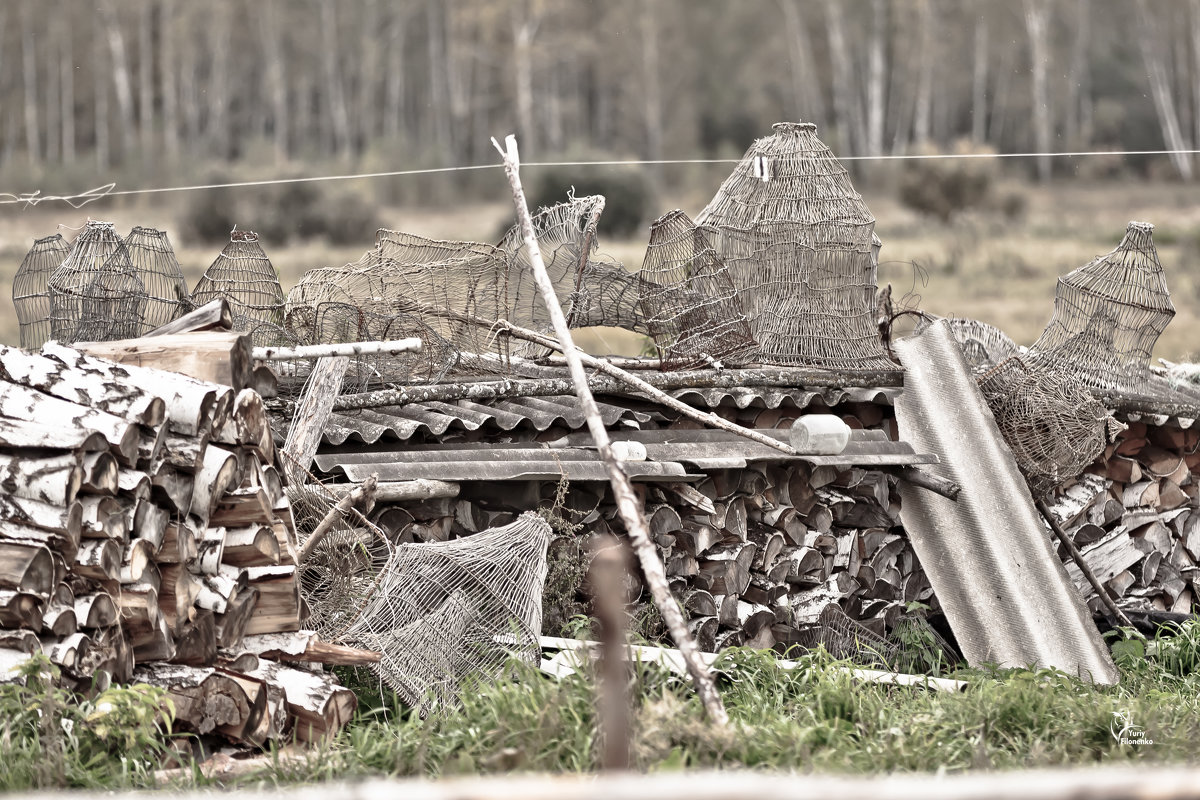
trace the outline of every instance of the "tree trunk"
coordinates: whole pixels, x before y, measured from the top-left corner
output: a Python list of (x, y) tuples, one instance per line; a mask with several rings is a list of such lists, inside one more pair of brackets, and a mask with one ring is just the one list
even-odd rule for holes
[(32, 28), (33, 5), (25, 3), (18, 6), (21, 34), (22, 75), (23, 76), (25, 137), (27, 154), (31, 164), (36, 166), (41, 163), (42, 156), (38, 108), (37, 63), (37, 55), (35, 49), (36, 38)]
[(843, 146), (851, 156), (864, 153), (862, 114), (854, 79), (854, 68), (844, 29), (843, 8), (839, 0), (826, 0), (827, 33), (833, 70), (834, 108), (838, 133)]
[(271, 101), (271, 112), (272, 135), (276, 164), (287, 163), (289, 153), (288, 141), (289, 135), (289, 128), (285, 58), (283, 50), (282, 35), (283, 30), (279, 10), (279, 0), (269, 0), (261, 6), (262, 12), (260, 18), (266, 63), (266, 75)]
[(347, 109), (342, 75), (336, 6), (333, 0), (322, 0), (320, 7), (322, 46), (321, 56), (325, 83), (325, 97), (327, 113), (332, 117), (334, 144), (339, 154), (344, 157), (349, 157), (351, 153), (351, 136), (349, 115)]
[(206, 94), (208, 102), (208, 120), (207, 133), (211, 149), (218, 159), (225, 160), (232, 157), (230, 108), (233, 100), (230, 89), (230, 62), (232, 58), (230, 9), (223, 4), (217, 4), (212, 8), (211, 37), (211, 60), (210, 85)]
[(118, 101), (119, 122), (121, 127), (121, 153), (123, 157), (132, 152), (135, 126), (134, 119), (132, 83), (124, 39), (116, 12), (111, 0), (101, 0), (98, 4), (99, 17), (104, 28), (112, 58), (112, 77)]
[(867, 155), (878, 156), (883, 155), (884, 124), (885, 116), (885, 40), (888, 28), (888, 4), (883, 0), (873, 0), (871, 11), (871, 31), (869, 47), (867, 130)]
[(824, 104), (820, 88), (821, 84), (812, 55), (812, 45), (807, 26), (801, 15), (799, 6), (800, 0), (780, 0), (787, 36), (794, 107), (793, 118), (797, 121), (811, 121), (821, 125), (826, 123)]
[(64, 164), (74, 163), (76, 153), (75, 130), (74, 51), (72, 33), (69, 23), (63, 14), (55, 21), (58, 32), (60, 69), (61, 73), (60, 97), (61, 157)]
[(1050, 57), (1047, 24), (1048, 11), (1044, 0), (1025, 0), (1025, 22), (1030, 45), (1032, 86), (1032, 102), (1035, 148), (1040, 155), (1037, 160), (1038, 177), (1041, 182), (1048, 183), (1051, 177), (1052, 162), (1049, 154), (1052, 144), (1052, 125), (1050, 113), (1047, 77)]
[(176, 61), (179, 55), (174, 47), (175, 13), (174, 0), (158, 0), (160, 30), (159, 35), (158, 62), (160, 66), (160, 94), (162, 98), (163, 132), (163, 144), (166, 157), (173, 160), (179, 156), (179, 98), (176, 77)]
[(987, 104), (988, 38), (988, 27), (985, 2), (976, 8), (976, 16), (974, 39), (972, 97), (972, 139), (977, 145), (983, 143), (986, 138)]
[[(1137, 4), (1137, 33), (1139, 46), (1148, 75), (1155, 107), (1167, 149), (1175, 151), (1190, 149), (1183, 135), (1165, 63), (1160, 48), (1164, 47), (1155, 22), (1144, 0), (1139, 0)], [(1192, 180), (1192, 166), (1190, 154), (1175, 152), (1169, 158), (1181, 177), (1186, 181)]]
[(405, 12), (391, 3), (388, 8), (388, 21), (385, 38), (387, 45), (387, 67), (385, 71), (383, 131), (386, 138), (394, 145), (401, 133), (404, 104), (404, 27), (403, 18)]
[(919, 26), (920, 30), (920, 45), (919, 66), (914, 124), (914, 139), (919, 144), (928, 143), (931, 135), (933, 91), (934, 51), (936, 44), (933, 34), (935, 19), (933, 0), (920, 0)]
[(1200, 0), (1190, 0), (1189, 7), (1191, 45), (1193, 57), (1192, 82), (1194, 94), (1193, 101), (1193, 142), (1200, 146)]
[(514, 47), (514, 75), (516, 83), (517, 125), (522, 141), (526, 143), (527, 152), (535, 152), (540, 138), (535, 130), (534, 113), (533, 60), (533, 43), (540, 20), (527, 1), (514, 8), (512, 23)]
[(152, 44), (154, 7), (148, 3), (142, 3), (138, 13), (138, 35), (139, 123), (140, 145), (143, 163), (151, 162), (155, 146), (153, 126), (153, 49)]
[[(646, 145), (645, 156), (647, 160), (656, 161), (662, 159), (663, 126), (658, 55), (660, 46), (658, 16), (659, 10), (657, 0), (644, 0), (639, 4), (640, 12), (641, 56), (644, 119), (646, 135)], [(661, 183), (661, 166), (651, 164), (649, 172), (656, 187)]]
[(1083, 148), (1091, 143), (1091, 106), (1090, 63), (1089, 59), (1091, 19), (1092, 10), (1090, 0), (1076, 0), (1074, 19), (1075, 36), (1072, 43), (1071, 60), (1067, 86), (1068, 92), (1068, 115), (1064, 125), (1069, 148)]

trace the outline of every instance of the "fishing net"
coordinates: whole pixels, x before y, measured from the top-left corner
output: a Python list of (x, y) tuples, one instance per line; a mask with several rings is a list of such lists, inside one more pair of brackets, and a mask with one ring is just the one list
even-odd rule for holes
[[(330, 641), (337, 641), (355, 621), (378, 586), (383, 571), (393, 552), (393, 547), (383, 532), (353, 511), (336, 512), (333, 526), (300, 567), (300, 591), (309, 613), (304, 626), (317, 632), (321, 638)], [(337, 507), (340, 496), (280, 451), (288, 482), (288, 494), (298, 542), (302, 545), (327, 515)]]
[(504, 254), (493, 245), (467, 241), (436, 240), (405, 232), (386, 229), (379, 229), (376, 234), (376, 243), (375, 252), (380, 259), (408, 265), (433, 263), (454, 259), (484, 258), (499, 262), (504, 260)]
[(183, 274), (169, 239), (164, 231), (138, 226), (132, 229), (125, 241), (131, 262), (147, 293), (142, 331), (144, 333), (164, 325), (189, 312), (193, 306)]
[(51, 236), (37, 239), (22, 261), (13, 280), (12, 297), (19, 324), (20, 346), (26, 349), (38, 349), (51, 338), (51, 303), (49, 285), (50, 276), (64, 261), (70, 250), (70, 245), (57, 233)]
[(235, 330), (248, 332), (256, 346), (274, 346), (291, 342), (284, 334), (284, 295), (275, 269), (259, 243), (258, 235), (251, 231), (233, 231), (231, 240), (205, 272), (193, 290), (192, 299), (197, 307), (223, 296), (228, 300), (233, 317)]
[(386, 684), (425, 716), (452, 703), (465, 679), (474, 675), (494, 678), (512, 655), (535, 664), (539, 656), (538, 640), (541, 630), (541, 597), (547, 571), (546, 554), (552, 531), (548, 523), (534, 512), (526, 512), (511, 524), (451, 541), (399, 545), (388, 563), (378, 587), (343, 640), (383, 653), (383, 660), (375, 667)]
[(1105, 407), (1071, 376), (1058, 371), (1053, 363), (1011, 357), (976, 378), (977, 383), (1007, 444), (1011, 450), (1035, 497), (1043, 495), (1061, 483), (1082, 473), (1102, 451), (1119, 426)]
[(72, 246), (66, 257), (49, 278), (51, 338), (66, 344), (88, 341), (107, 341), (140, 336), (148, 297), (123, 240), (116, 233), (112, 223), (89, 221)]
[(1131, 221), (1120, 244), (1113, 251), (1058, 279), (1052, 320), (1030, 350), (1056, 369), (1095, 389), (1145, 390), (1150, 377), (1149, 362), (1154, 344), (1175, 313), (1152, 237), (1153, 225)]
[(822, 610), (815, 625), (802, 629), (796, 643), (808, 649), (815, 649), (820, 646), (837, 659), (846, 659), (858, 664), (867, 665), (889, 666), (895, 661), (898, 649), (897, 645), (852, 619), (838, 605), (830, 604)]
[(652, 223), (648, 249), (639, 275), (639, 301), (647, 330), (655, 342), (664, 369), (682, 369), (711, 366), (718, 360), (733, 365), (746, 362), (756, 349), (749, 327), (724, 263), (716, 253), (713, 242), (715, 231), (697, 227), (682, 211), (674, 210)]
[(717, 250), (726, 264), (765, 362), (851, 369), (895, 369), (884, 350), (874, 315), (879, 241), (873, 231), (875, 219), (852, 185), (845, 169), (816, 135), (814, 124), (777, 122), (772, 136), (756, 140), (695, 222), (718, 231)]
[[(971, 368), (977, 372), (985, 371), (998, 365), (1008, 358), (1019, 355), (1020, 349), (1010, 337), (997, 327), (974, 319), (944, 318)], [(916, 329), (915, 333), (920, 333), (939, 318), (929, 317), (923, 319)]]

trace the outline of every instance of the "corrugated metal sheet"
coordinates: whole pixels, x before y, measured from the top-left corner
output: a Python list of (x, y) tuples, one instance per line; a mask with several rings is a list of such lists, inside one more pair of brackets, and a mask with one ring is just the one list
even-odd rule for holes
[(897, 399), (896, 411), (901, 437), (920, 451), (937, 453), (942, 463), (929, 470), (962, 486), (957, 503), (901, 482), (903, 523), (965, 656), (973, 666), (989, 662), (1014, 667), (1037, 663), (1106, 684), (1117, 683), (1118, 673), (1084, 603), (1051, 546), (1050, 535), (960, 351), (945, 322), (937, 322), (920, 335), (894, 345), (906, 370), (906, 391)]
[[(511, 431), (524, 424), (539, 433), (559, 424), (575, 430), (585, 424), (577, 400), (572, 395), (537, 398), (516, 398), (497, 401), (491, 406), (467, 401), (450, 403), (432, 402), (340, 413), (334, 415), (325, 429), (324, 440), (329, 446), (350, 443), (374, 444), (387, 439), (405, 441), (419, 434), (439, 436), (455, 430), (472, 431), (490, 423), (503, 431)], [(598, 403), (602, 418), (608, 428), (627, 420), (636, 424), (646, 423), (651, 417), (647, 413), (607, 403)]]
[(740, 409), (755, 407), (771, 409), (782, 407), (807, 408), (818, 400), (828, 408), (843, 402), (864, 402), (890, 406), (901, 389), (897, 388), (830, 388), (821, 390), (785, 389), (758, 387), (741, 387), (737, 388), (693, 388), (676, 390), (669, 393), (674, 397), (690, 404), (713, 408), (729, 401)]

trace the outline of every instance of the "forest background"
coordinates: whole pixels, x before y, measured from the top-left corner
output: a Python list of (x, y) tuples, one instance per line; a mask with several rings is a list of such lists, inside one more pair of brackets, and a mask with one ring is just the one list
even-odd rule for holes
[[(1029, 344), (1049, 317), (1055, 278), (1116, 244), (1129, 218), (1157, 223), (1156, 239), (1179, 314), (1160, 341), (1158, 355), (1180, 359), (1195, 349), (1190, 334), (1200, 303), (1200, 210), (1196, 190), (1200, 142), (1200, 0), (604, 0), (206, 0), (6, 0), (0, 14), (0, 192), (64, 195), (112, 182), (119, 191), (321, 176), (419, 171), (390, 177), (112, 196), (77, 209), (60, 202), (0, 204), (0, 342), (17, 341), (9, 281), (34, 238), (77, 228), (89, 217), (168, 230), (191, 282), (212, 262), (232, 224), (259, 231), (287, 289), (306, 269), (357, 260), (380, 225), (438, 237), (494, 240), (512, 218), (500, 169), (421, 171), (497, 164), (489, 137), (516, 132), (525, 163), (659, 161), (709, 162), (527, 168), (527, 179), (542, 203), (597, 189), (608, 195), (609, 231), (600, 246), (636, 270), (653, 217), (678, 206), (694, 216), (751, 141), (780, 120), (808, 120), (846, 165), (875, 216), (884, 246), (879, 281), (934, 313), (979, 317)], [(640, 344), (619, 332), (599, 332), (592, 348), (628, 353)], [(1095, 155), (1004, 158), (1011, 153), (1084, 153)], [(971, 155), (963, 159), (910, 158), (934, 154)]]

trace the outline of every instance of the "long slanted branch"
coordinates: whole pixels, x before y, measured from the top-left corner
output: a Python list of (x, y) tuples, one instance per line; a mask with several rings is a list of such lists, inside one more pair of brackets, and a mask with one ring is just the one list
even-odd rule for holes
[(568, 326), (543, 261), (519, 176), (519, 158), (515, 136), (506, 138), (507, 151), (501, 149), (498, 142), (492, 141), (503, 157), (505, 171), (511, 186), (520, 229), (529, 253), (533, 273), (568, 365), (573, 383), (594, 441), (608, 473), (615, 501), (655, 603), (686, 662), (698, 695), (710, 719), (720, 725), (728, 724), (728, 717), (710, 671), (699, 656), (699, 650), (687, 627), (681, 608), (671, 594), (663, 564), (649, 536), (647, 524), (629, 479), (613, 451), (609, 437), (590, 389), (584, 369), (584, 354), (574, 346)]

